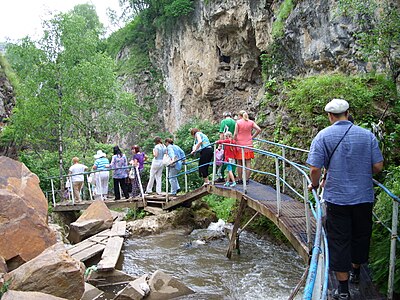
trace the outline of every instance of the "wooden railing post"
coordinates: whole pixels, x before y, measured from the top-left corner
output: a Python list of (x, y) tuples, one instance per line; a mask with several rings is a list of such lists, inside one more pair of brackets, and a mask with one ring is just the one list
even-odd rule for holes
[(232, 229), (229, 246), (227, 252), (226, 257), (230, 259), (232, 256), (232, 252), (235, 247), (237, 250), (237, 235), (240, 224), (240, 220), (246, 207), (247, 203), (243, 196), (241, 198), (240, 204), (239, 206), (237, 215), (235, 219), (234, 225)]

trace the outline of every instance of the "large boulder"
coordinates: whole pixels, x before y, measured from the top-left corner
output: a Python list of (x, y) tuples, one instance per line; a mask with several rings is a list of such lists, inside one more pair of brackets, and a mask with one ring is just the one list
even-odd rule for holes
[(28, 169), (24, 164), (0, 155), (0, 168), (1, 172), (0, 181), (0, 255), (4, 258), (8, 265), (9, 269), (16, 268), (21, 264), (39, 255), (43, 250), (56, 243), (56, 237), (53, 231), (48, 227), (47, 223), (48, 203), (39, 185), (39, 178)]
[(24, 291), (37, 291), (72, 300), (76, 300), (80, 299), (84, 292), (84, 275), (85, 267), (81, 262), (71, 257), (67, 252), (63, 244), (59, 243), (47, 249), (38, 256), (11, 272), (5, 275), (5, 281), (11, 280), (9, 288), (13, 290)]
[(146, 298), (146, 300), (172, 299), (174, 298), (192, 294), (196, 293), (195, 292), (179, 281), (171, 276), (159, 270), (155, 271), (147, 282), (150, 288), (150, 294)]
[(68, 237), (68, 240), (73, 243), (77, 243), (81, 241), (86, 238), (98, 233), (104, 230), (112, 227), (113, 221), (113, 217), (110, 211), (103, 201), (99, 200), (95, 200), (76, 221), (70, 224), (70, 229)]
[(5, 293), (1, 299), (4, 300), (67, 300), (64, 298), (62, 298), (47, 294), (39, 292), (27, 292), (10, 290)]

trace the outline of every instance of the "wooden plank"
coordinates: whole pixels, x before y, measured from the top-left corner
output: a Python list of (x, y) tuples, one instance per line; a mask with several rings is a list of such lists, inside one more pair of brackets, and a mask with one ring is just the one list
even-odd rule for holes
[(107, 238), (109, 237), (109, 233), (110, 231), (111, 230), (107, 229), (89, 238), (84, 240), (70, 248), (66, 251), (72, 256), (75, 255), (80, 252), (85, 250), (97, 244), (102, 244), (105, 246)]
[(89, 248), (86, 249), (73, 255), (70, 255), (74, 258), (81, 261), (84, 261), (94, 256), (102, 251), (103, 251), (106, 246), (101, 244), (95, 244)]
[(111, 229), (110, 236), (125, 236), (126, 234), (126, 221), (117, 221), (116, 223), (115, 221)]
[(101, 261), (98, 263), (97, 268), (98, 270), (103, 271), (110, 270), (114, 269), (117, 263), (123, 243), (124, 239), (122, 237), (114, 236), (115, 237), (110, 237), (109, 239), (102, 255)]

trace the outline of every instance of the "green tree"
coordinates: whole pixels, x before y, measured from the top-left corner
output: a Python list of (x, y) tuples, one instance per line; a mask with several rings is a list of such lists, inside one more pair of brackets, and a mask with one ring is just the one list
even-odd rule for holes
[(90, 4), (76, 6), (71, 12), (59, 14), (44, 23), (44, 36), (37, 44), (27, 38), (16, 44), (8, 46), (6, 55), (11, 65), (20, 79), (21, 87), (17, 95), (17, 107), (12, 119), (12, 124), (17, 140), (35, 150), (44, 149), (58, 152), (60, 167), (60, 175), (63, 174), (63, 158), (64, 148), (70, 145), (77, 145), (72, 141), (79, 141), (79, 145), (85, 150), (96, 141), (106, 141), (109, 136), (126, 134), (134, 123), (136, 119), (135, 115), (136, 107), (135, 102), (131, 95), (123, 91), (121, 84), (114, 73), (115, 67), (114, 61), (108, 56), (99, 51), (100, 39), (102, 28), (94, 9)]

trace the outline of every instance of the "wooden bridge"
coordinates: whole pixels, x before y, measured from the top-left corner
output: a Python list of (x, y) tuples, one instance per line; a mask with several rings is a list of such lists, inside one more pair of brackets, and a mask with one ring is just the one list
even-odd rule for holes
[[(208, 194), (213, 194), (225, 197), (236, 199), (240, 201), (239, 210), (235, 222), (227, 254), (228, 256), (232, 255), (232, 251), (235, 247), (241, 216), (247, 205), (258, 213), (270, 219), (282, 232), (306, 263), (309, 259), (309, 249), (311, 249), (314, 235), (307, 237), (307, 227), (305, 213), (307, 210), (305, 204), (284, 194), (281, 194), (280, 210), (278, 215), (277, 193), (274, 188), (251, 180), (247, 187), (247, 192), (244, 193), (242, 185), (238, 185), (232, 188), (217, 184), (213, 185), (206, 185), (184, 194), (173, 197), (169, 196), (167, 202), (165, 195), (145, 195), (146, 208), (154, 208), (158, 207), (161, 210), (170, 210), (180, 206), (185, 205)], [(351, 286), (352, 290), (352, 300), (357, 299), (380, 300), (385, 298), (374, 289), (367, 269), (363, 268), (361, 275), (361, 282), (359, 286)], [(143, 198), (130, 198), (132, 199), (114, 201), (106, 199), (105, 204), (110, 208), (122, 207), (139, 208), (145, 208)], [(94, 247), (100, 251), (104, 249), (107, 243), (105, 239), (110, 237), (109, 232), (99, 234), (79, 247), (84, 249)], [(64, 203), (58, 204), (53, 211), (62, 212), (75, 211), (84, 209), (90, 205), (92, 201), (84, 201), (86, 202), (72, 204)], [(329, 277), (329, 287), (336, 287), (337, 283), (332, 273)], [(311, 232), (315, 232), (315, 221), (310, 219)], [(69, 250), (73, 252), (78, 252), (79, 248)], [(78, 255), (86, 255), (84, 251)]]

